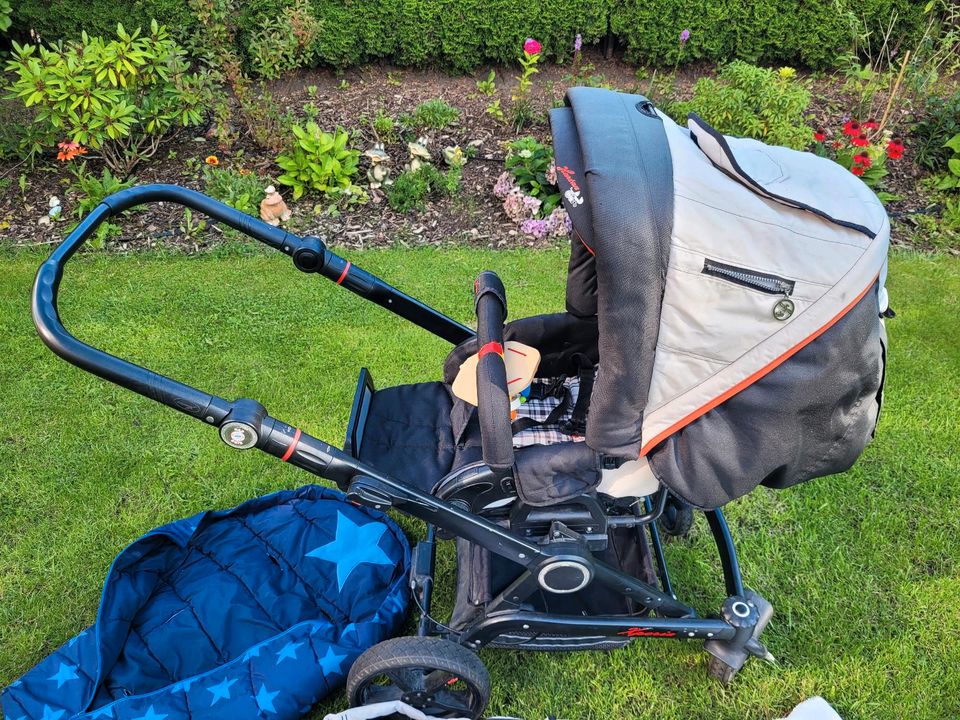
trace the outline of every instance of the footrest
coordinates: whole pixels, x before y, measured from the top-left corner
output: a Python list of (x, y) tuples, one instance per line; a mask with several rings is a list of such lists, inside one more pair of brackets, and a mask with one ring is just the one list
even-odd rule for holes
[(343, 450), (354, 458), (359, 458), (360, 446), (371, 403), (375, 390), (371, 374), (366, 368), (362, 368), (360, 372), (347, 427), (347, 433)]

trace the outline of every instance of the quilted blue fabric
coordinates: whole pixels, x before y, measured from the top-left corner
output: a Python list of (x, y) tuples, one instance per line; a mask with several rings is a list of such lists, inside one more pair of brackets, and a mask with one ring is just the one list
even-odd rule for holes
[(122, 551), (109, 570), (95, 624), (66, 643), (2, 692), (2, 709), (7, 720), (174, 720), (182, 718), (265, 718), (281, 720), (301, 717), (316, 701), (341, 684), (353, 660), (368, 647), (398, 633), (405, 618), (408, 600), (406, 579), (410, 558), (409, 544), (398, 526), (383, 514), (345, 502), (340, 493), (315, 485), (254, 499), (228, 511), (204, 513), (154, 529)]

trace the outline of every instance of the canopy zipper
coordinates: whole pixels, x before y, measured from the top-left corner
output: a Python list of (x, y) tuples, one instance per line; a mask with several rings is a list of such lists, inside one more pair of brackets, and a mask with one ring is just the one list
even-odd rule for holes
[(705, 258), (702, 273), (725, 279), (750, 288), (770, 294), (778, 294), (790, 297), (795, 287), (795, 282), (781, 277), (721, 263)]
[(795, 286), (795, 281), (773, 275), (714, 261), (705, 258), (702, 273), (768, 294), (784, 296), (774, 306), (772, 312), (774, 318), (779, 321), (784, 321), (790, 318), (795, 310), (795, 304), (790, 298)]

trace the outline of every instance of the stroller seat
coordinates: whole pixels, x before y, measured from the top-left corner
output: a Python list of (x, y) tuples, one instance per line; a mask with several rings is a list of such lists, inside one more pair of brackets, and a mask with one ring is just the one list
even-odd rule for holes
[[(433, 493), (441, 480), (455, 470), (482, 461), (480, 428), (474, 411), (452, 395), (449, 385), (442, 382), (427, 382), (385, 388), (372, 393), (368, 402), (359, 404), (367, 407), (361, 436), (354, 450), (359, 459), (423, 491)], [(536, 379), (532, 384), (530, 398), (521, 406), (514, 424), (514, 447), (521, 458), (536, 448), (583, 441), (583, 425), (589, 398), (579, 405), (581, 380), (578, 375)]]
[[(505, 338), (529, 344), (541, 351), (541, 364), (527, 404), (522, 405), (514, 427), (517, 493), (529, 506), (555, 505), (596, 485), (600, 477), (596, 454), (582, 441), (590, 397), (589, 390), (581, 396), (580, 387), (589, 378), (591, 387), (597, 359), (597, 328), (595, 320), (579, 318), (565, 312), (519, 319), (506, 324)], [(469, 340), (452, 349), (443, 366), (443, 381), (421, 383), (376, 389), (369, 372), (361, 371), (349, 425), (345, 449), (362, 461), (423, 491), (434, 493), (441, 481), (456, 471), (482, 463), (481, 431), (475, 407), (455, 397), (450, 388), (463, 361), (476, 351), (476, 340)]]

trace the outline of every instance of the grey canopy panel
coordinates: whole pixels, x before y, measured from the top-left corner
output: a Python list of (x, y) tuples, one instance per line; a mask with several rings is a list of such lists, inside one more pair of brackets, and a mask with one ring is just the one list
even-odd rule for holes
[(642, 420), (652, 373), (672, 225), (673, 207), (672, 167), (662, 121), (645, 98), (592, 88), (575, 88), (567, 94), (568, 107), (551, 112), (559, 184), (576, 233), (590, 258), (576, 248), (571, 264), (576, 279), (568, 295), (581, 312), (590, 306), (591, 264), (595, 266), (600, 368), (593, 392), (586, 436), (588, 444), (599, 452), (619, 457), (636, 457), (640, 453)]

